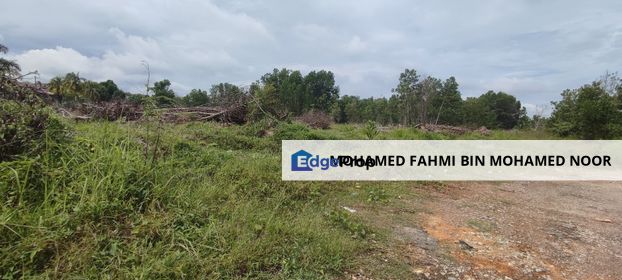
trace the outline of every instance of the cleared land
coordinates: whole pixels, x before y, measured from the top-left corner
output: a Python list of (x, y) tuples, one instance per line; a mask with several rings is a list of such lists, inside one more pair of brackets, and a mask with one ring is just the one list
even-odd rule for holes
[(415, 187), (420, 196), (404, 197), (401, 202), (374, 209), (359, 205), (359, 215), (369, 217), (365, 219), (380, 228), (387, 228), (393, 244), (369, 256), (368, 261), (377, 264), (388, 263), (384, 270), (366, 268), (353, 272), (353, 279), (387, 278), (452, 279), (622, 279), (622, 240), (620, 218), (622, 214), (622, 184), (606, 182), (508, 182), (504, 183), (459, 183), (437, 184), (426, 187)]

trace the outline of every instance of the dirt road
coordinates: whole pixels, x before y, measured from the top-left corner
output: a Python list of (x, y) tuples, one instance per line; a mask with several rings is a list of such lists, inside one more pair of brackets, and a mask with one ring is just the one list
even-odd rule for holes
[[(414, 200), (406, 198), (398, 209), (387, 208), (388, 213), (380, 214), (376, 210), (376, 219), (385, 221), (382, 226), (391, 228), (395, 242), (394, 248), (388, 248), (381, 258), (392, 258), (406, 263), (413, 279), (622, 279), (622, 184), (603, 182), (513, 182), (509, 183), (448, 183), (441, 187), (424, 189), (425, 199)], [(408, 211), (408, 205), (412, 205), (419, 211)]]

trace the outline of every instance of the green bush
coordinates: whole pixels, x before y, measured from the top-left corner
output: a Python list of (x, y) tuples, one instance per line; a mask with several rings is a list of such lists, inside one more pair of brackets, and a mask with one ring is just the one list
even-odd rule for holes
[(67, 133), (66, 128), (60, 120), (56, 117), (51, 109), (37, 103), (31, 104), (14, 100), (0, 99), (0, 162), (14, 159), (18, 156), (23, 155), (34, 155), (38, 154), (48, 145), (52, 142), (57, 142), (66, 138)]
[(622, 95), (622, 85), (617, 89), (617, 93), (609, 93), (603, 85), (603, 81), (596, 81), (591, 84), (585, 85), (577, 89), (571, 90), (565, 90), (562, 94), (562, 100), (553, 103), (554, 109), (549, 122), (550, 128), (556, 134), (564, 137), (571, 136), (583, 139), (616, 139), (622, 136), (622, 113), (620, 99)]
[(302, 124), (298, 123), (282, 123), (277, 127), (272, 139), (280, 142), (282, 140), (322, 140), (325, 138), (311, 130), (306, 126)]
[(371, 121), (368, 121), (363, 130), (365, 135), (367, 139), (372, 140), (379, 134), (379, 131), (377, 127), (375, 122), (370, 120)]

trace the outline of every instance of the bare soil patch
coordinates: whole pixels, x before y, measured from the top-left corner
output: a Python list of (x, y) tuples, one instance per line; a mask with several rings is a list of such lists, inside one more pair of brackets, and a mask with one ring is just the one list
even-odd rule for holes
[[(540, 182), (472, 183), (449, 183), (442, 187), (417, 189), (424, 194), (418, 198), (402, 199), (394, 205), (371, 211), (362, 211), (359, 215), (368, 215), (370, 221), (378, 227), (391, 229), (391, 248), (385, 248), (381, 257), (388, 261), (402, 262), (410, 271), (407, 277), (415, 279), (622, 279), (622, 184), (610, 182)], [(369, 268), (369, 278), (384, 279), (386, 275)], [(408, 211), (408, 205), (412, 206), (417, 211)], [(396, 278), (405, 278), (403, 274)]]

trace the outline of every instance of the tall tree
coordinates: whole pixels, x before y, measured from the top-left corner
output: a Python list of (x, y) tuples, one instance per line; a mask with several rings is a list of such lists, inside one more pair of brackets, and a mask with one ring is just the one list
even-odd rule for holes
[(305, 109), (304, 84), (304, 79), (300, 71), (294, 71), (283, 68), (282, 70), (274, 69), (272, 73), (268, 73), (261, 77), (261, 82), (264, 86), (271, 85), (274, 89), (276, 94), (276, 98), (291, 112), (295, 115), (299, 115), (303, 113)]
[(464, 101), (463, 106), (463, 120), (462, 124), (473, 127), (484, 126), (491, 128), (496, 127), (496, 116), (494, 112), (482, 99), (474, 97), (469, 97)]
[[(419, 123), (425, 124), (429, 123), (430, 119), (435, 117), (434, 114), (430, 115), (432, 101), (435, 99), (441, 90), (442, 84), (440, 80), (433, 77), (429, 76), (420, 82), (420, 85), (415, 92), (418, 105), (418, 109), (419, 113), (418, 119)], [(431, 111), (434, 113), (434, 110)]]
[(496, 128), (509, 129), (514, 128), (525, 113), (520, 102), (513, 96), (503, 92), (488, 91), (488, 92), (479, 97), (480, 101), (488, 107), (495, 115), (495, 124), (491, 127)]
[[(14, 78), (18, 76), (21, 70), (19, 65), (15, 61), (11, 60), (8, 60), (4, 58), (0, 57), (0, 79), (10, 78)], [(5, 54), (8, 52), (8, 48), (0, 43), (0, 54)]]
[(80, 93), (79, 96), (84, 99), (94, 101), (103, 101), (102, 99), (103, 91), (103, 87), (102, 85), (98, 83), (93, 81), (86, 80), (81, 83)]
[(48, 90), (53, 93), (57, 95), (62, 95), (62, 82), (63, 82), (62, 78), (57, 76), (57, 77), (52, 78), (48, 83)]
[(450, 77), (443, 82), (442, 87), (438, 95), (435, 96), (432, 101), (431, 116), (434, 120), (434, 123), (437, 123), (453, 125), (457, 125), (461, 124), (463, 112), (462, 113), (463, 101), (459, 89), (458, 90), (459, 85), (454, 77)]
[(613, 98), (607, 92), (600, 82), (596, 82), (591, 85), (587, 85), (579, 89), (577, 99), (577, 112), (579, 116), (577, 124), (578, 134), (585, 139), (607, 139), (613, 136), (612, 126), (619, 126), (620, 124), (615, 122), (620, 112), (616, 110)]
[(111, 80), (106, 80), (108, 81), (101, 82), (99, 83), (100, 87), (100, 91), (98, 97), (96, 98), (100, 101), (108, 101), (118, 99), (123, 99), (126, 97), (127, 93), (123, 91)]
[(81, 97), (83, 79), (79, 77), (79, 73), (70, 72), (65, 75), (62, 81), (61, 90), (63, 97), (67, 97), (77, 99)]
[(172, 105), (175, 101), (175, 93), (171, 88), (170, 90), (171, 82), (167, 79), (163, 79), (165, 80), (159, 81), (154, 83), (154, 86), (150, 89), (154, 94), (157, 103), (161, 106), (167, 106)]
[(192, 89), (187, 95), (182, 98), (183, 103), (187, 106), (203, 106), (208, 105), (209, 101), (209, 97), (207, 91), (199, 89)]
[(334, 74), (329, 71), (322, 70), (320, 71), (312, 71), (304, 77), (305, 100), (306, 108), (315, 109), (324, 112), (329, 112), (333, 105), (339, 97), (339, 87), (335, 85)]
[(391, 91), (396, 93), (400, 101), (400, 109), (402, 116), (402, 120), (403, 124), (408, 125), (414, 124), (416, 122), (417, 114), (416, 110), (417, 98), (416, 93), (418, 89), (419, 85), (419, 79), (420, 77), (414, 69), (406, 69), (400, 75), (398, 84), (396, 88)]
[(561, 135), (574, 135), (584, 139), (606, 139), (622, 135), (622, 113), (616, 107), (615, 97), (608, 94), (603, 86), (601, 81), (597, 81), (576, 90), (567, 90), (562, 93), (562, 100), (557, 102), (552, 102), (554, 109), (550, 122), (554, 131)]
[(251, 119), (260, 119), (264, 117), (268, 117), (274, 119), (281, 120), (285, 119), (288, 115), (288, 111), (284, 104), (279, 100), (278, 92), (274, 86), (270, 82), (262, 87), (259, 87), (254, 90), (253, 100), (250, 104), (250, 115)]

